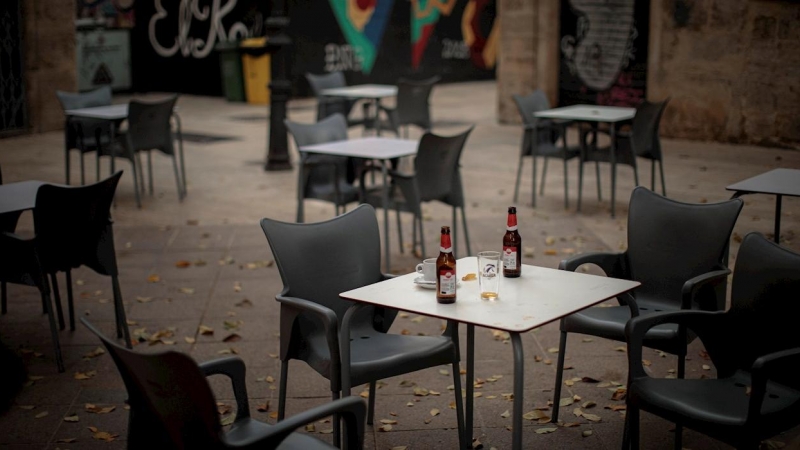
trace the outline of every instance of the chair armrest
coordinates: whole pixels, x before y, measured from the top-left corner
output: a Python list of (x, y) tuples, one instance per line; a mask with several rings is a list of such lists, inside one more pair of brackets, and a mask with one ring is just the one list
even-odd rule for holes
[(625, 330), (628, 351), (629, 373), (629, 383), (633, 380), (647, 376), (642, 363), (642, 355), (643, 341), (647, 331), (656, 326), (668, 323), (677, 324), (686, 328), (693, 329), (704, 327), (712, 327), (714, 322), (722, 318), (725, 313), (721, 311), (715, 312), (691, 310), (683, 311), (664, 312), (631, 318), (626, 325)]
[(692, 306), (698, 293), (702, 288), (709, 287), (713, 287), (720, 283), (727, 281), (727, 276), (731, 273), (730, 269), (724, 268), (699, 275), (685, 282), (682, 288), (682, 309), (692, 309)]
[(325, 330), (325, 334), (331, 360), (331, 384), (339, 386), (340, 361), (339, 344), (339, 325), (338, 318), (335, 312), (329, 308), (311, 301), (295, 297), (284, 296), (280, 294), (276, 296), (276, 300), (281, 303), (281, 336), (286, 336), (285, 340), (281, 338), (281, 360), (285, 361), (288, 357), (289, 343), (297, 316), (301, 313), (309, 313), (321, 320)]
[(800, 347), (797, 347), (776, 352), (757, 358), (754, 362), (751, 369), (752, 384), (749, 403), (747, 421), (754, 420), (760, 417), (763, 400), (766, 394), (766, 386), (769, 379), (776, 373), (783, 372), (789, 367), (796, 367), (800, 362)]
[(243, 448), (273, 449), (278, 447), (283, 441), (297, 429), (305, 425), (313, 423), (326, 417), (338, 414), (344, 419), (345, 430), (348, 447), (355, 450), (362, 450), (365, 424), (366, 407), (363, 401), (357, 397), (346, 397), (303, 412), (285, 419), (270, 427), (267, 436), (260, 436), (257, 441), (245, 442)]
[(230, 379), (237, 405), (236, 420), (250, 417), (249, 404), (246, 387), (246, 367), (244, 361), (238, 357), (227, 357), (205, 362), (198, 365), (200, 369), (206, 377), (214, 375), (225, 375)]
[(349, 389), (344, 389), (344, 387), (352, 388), (350, 381), (350, 324), (353, 317), (360, 311), (373, 305), (363, 303), (353, 303), (346, 311), (342, 320), (340, 346), (342, 383), (343, 389), (342, 396), (345, 397), (350, 395)]
[(606, 275), (610, 277), (628, 279), (626, 264), (626, 257), (625, 253), (603, 253), (593, 252), (576, 255), (570, 258), (561, 261), (559, 265), (559, 270), (575, 271), (580, 265), (592, 263), (598, 266), (604, 271)]

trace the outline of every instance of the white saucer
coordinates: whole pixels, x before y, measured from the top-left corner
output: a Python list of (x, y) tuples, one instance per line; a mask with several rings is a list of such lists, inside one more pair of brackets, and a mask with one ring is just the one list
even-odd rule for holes
[(436, 282), (434, 281), (426, 281), (423, 276), (419, 276), (413, 280), (415, 284), (423, 288), (428, 289), (436, 289)]

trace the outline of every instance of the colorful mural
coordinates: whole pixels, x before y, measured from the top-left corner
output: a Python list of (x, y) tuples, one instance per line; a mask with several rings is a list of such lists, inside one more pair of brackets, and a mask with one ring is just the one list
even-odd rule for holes
[(411, 24), (412, 62), (412, 67), (418, 68), (420, 64), (429, 40), (441, 15), (449, 16), (454, 8), (457, 0), (411, 0), (412, 5)]
[(494, 0), (470, 0), (466, 7), (462, 16), (462, 31), (464, 43), (469, 47), (471, 59), (475, 66), (484, 69), (489, 69), (494, 68), (496, 62), (497, 46), (497, 41), (499, 34), (499, 26), (494, 20), (491, 24), (491, 29), (487, 36), (484, 32), (483, 21), (487, 15), (494, 17)]
[(332, 10), (347, 41), (355, 50), (360, 61), (362, 73), (368, 73), (372, 71), (381, 42), (395, 0), (329, 0)]

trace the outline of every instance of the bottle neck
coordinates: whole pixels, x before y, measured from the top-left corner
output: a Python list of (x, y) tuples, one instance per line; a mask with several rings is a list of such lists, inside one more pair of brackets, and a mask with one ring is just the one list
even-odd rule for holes
[(507, 225), (507, 230), (510, 231), (516, 231), (518, 227), (517, 226), (517, 219), (516, 214), (508, 214)]
[(447, 234), (442, 234), (441, 237), (440, 248), (440, 252), (445, 253), (452, 253), (451, 235)]

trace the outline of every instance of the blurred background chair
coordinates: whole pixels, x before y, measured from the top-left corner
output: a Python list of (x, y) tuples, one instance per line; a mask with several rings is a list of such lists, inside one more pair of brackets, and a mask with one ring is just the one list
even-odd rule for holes
[[(552, 415), (554, 422), (558, 420), (559, 405), (567, 338), (567, 333), (579, 333), (619, 341), (625, 341), (624, 327), (631, 317), (665, 311), (688, 310), (720, 311), (725, 308), (727, 277), (730, 272), (726, 265), (730, 234), (744, 203), (738, 199), (712, 204), (689, 204), (668, 199), (641, 187), (636, 187), (631, 196), (628, 217), (628, 249), (621, 253), (587, 253), (562, 261), (558, 269), (575, 271), (582, 264), (596, 264), (610, 277), (639, 281), (643, 284), (629, 296), (620, 300), (620, 306), (591, 308), (562, 318), (560, 326), (560, 339)], [(649, 331), (643, 345), (678, 356), (678, 378), (684, 378), (686, 347), (696, 336), (684, 333), (676, 326), (662, 326)]]
[[(581, 134), (582, 149), (581, 154), (581, 164), (579, 174), (578, 208), (580, 212), (581, 204), (583, 177), (583, 163), (594, 161), (596, 165), (602, 162), (612, 163), (612, 175), (611, 188), (613, 194), (616, 187), (616, 164), (630, 165), (633, 169), (635, 186), (639, 185), (636, 157), (640, 157), (651, 160), (651, 190), (655, 191), (655, 165), (658, 161), (661, 179), (662, 194), (666, 195), (663, 165), (663, 158), (658, 130), (663, 112), (669, 99), (656, 103), (644, 101), (637, 106), (636, 113), (629, 130), (615, 129), (615, 162), (612, 162), (610, 146), (600, 146), (596, 135), (603, 134), (610, 137), (609, 131), (600, 129), (582, 129)], [(597, 176), (598, 184), (598, 199), (601, 201), (599, 169)]]
[[(298, 449), (331, 449), (335, 448), (306, 434), (295, 433), (296, 429), (336, 413), (344, 418), (351, 448), (360, 450), (363, 446), (364, 420), (365, 406), (359, 398), (348, 398), (317, 407), (294, 416), (275, 425), (270, 425), (251, 418), (245, 380), (246, 366), (239, 357), (222, 358), (198, 364), (186, 354), (172, 351), (149, 354), (139, 354), (116, 345), (109, 340), (84, 317), (80, 321), (102, 341), (115, 363), (126, 386), (131, 407), (128, 430), (128, 449), (178, 448), (229, 449), (233, 448)], [(237, 407), (234, 420), (229, 430), (224, 433), (220, 423), (216, 400), (205, 377), (223, 375), (230, 379)]]
[[(422, 258), (427, 257), (425, 250), (423, 228), (422, 202), (439, 201), (452, 207), (453, 252), (457, 255), (458, 228), (457, 211), (460, 207), (467, 255), (472, 255), (465, 213), (465, 201), (460, 170), (460, 158), (467, 140), (474, 126), (462, 133), (454, 136), (440, 136), (427, 131), (421, 138), (414, 161), (414, 174), (405, 174), (395, 170), (390, 170), (390, 204), (385, 207), (395, 209), (397, 215), (398, 235), (401, 252), (404, 248), (402, 238), (400, 211), (413, 213), (412, 253), (418, 243), (416, 237), (419, 229), (419, 242)], [(382, 186), (374, 186), (366, 187), (365, 177), (368, 172), (381, 169), (372, 165), (361, 173), (361, 201), (376, 207), (382, 207)]]
[[(333, 203), (335, 207), (335, 215), (340, 215), (339, 208), (344, 212), (348, 203), (358, 201), (358, 189), (353, 185), (354, 175), (361, 163), (350, 158), (344, 157), (313, 154), (308, 154), (298, 151), (300, 147), (311, 145), (344, 140), (348, 140), (346, 118), (338, 113), (312, 124), (305, 124), (286, 120), (285, 124), (293, 137), (304, 169), (302, 180), (298, 180), (298, 189), (301, 194), (299, 201), (308, 198), (321, 200)], [(298, 204), (297, 221), (302, 223), (303, 219)]]
[[(626, 326), (630, 375), (627, 394), (626, 431), (622, 449), (637, 449), (639, 445), (639, 417), (642, 410), (713, 437), (739, 449), (758, 449), (761, 441), (800, 424), (800, 336), (797, 332), (797, 318), (800, 314), (800, 304), (797, 300), (800, 289), (800, 256), (770, 241), (756, 233), (750, 233), (742, 241), (737, 257), (731, 289), (731, 308), (725, 312), (680, 311), (633, 318)], [(672, 379), (650, 378), (642, 364), (642, 348), (647, 345), (647, 335), (654, 330), (667, 326), (678, 327), (698, 335), (717, 371), (717, 379)], [(681, 449), (681, 433), (676, 430), (674, 448)]]
[(381, 105), (381, 110), (387, 115), (388, 123), (379, 120), (378, 125), (381, 129), (386, 128), (393, 130), (400, 137), (400, 126), (404, 127), (403, 138), (408, 138), (409, 125), (415, 125), (425, 131), (430, 130), (432, 126), (431, 121), (429, 99), (434, 85), (440, 81), (441, 77), (435, 76), (427, 79), (415, 81), (410, 79), (400, 78), (397, 83), (397, 89), (396, 104), (394, 108)]
[[(79, 150), (80, 162), (81, 185), (85, 184), (84, 154), (94, 152), (96, 153), (96, 180), (100, 180), (100, 171), (99, 158), (104, 150), (108, 151), (111, 146), (112, 132), (111, 128), (116, 125), (112, 122), (104, 120), (72, 117), (66, 117), (65, 126), (65, 174), (66, 184), (70, 185), (70, 150), (75, 149)], [(110, 86), (104, 86), (95, 90), (84, 93), (76, 93), (56, 91), (56, 95), (64, 111), (78, 109), (112, 105), (112, 90)]]
[[(286, 223), (263, 218), (261, 226), (268, 240), (283, 282), (283, 290), (275, 297), (281, 306), (280, 354), (281, 366), (278, 419), (283, 420), (290, 360), (301, 360), (330, 382), (331, 395), (334, 400), (341, 396), (349, 396), (351, 387), (369, 383), (369, 403), (367, 423), (373, 424), (377, 380), (383, 379), (445, 364), (452, 366), (460, 445), (464, 448), (464, 436), (457, 324), (450, 322), (441, 336), (418, 336), (387, 334), (398, 311), (359, 304), (357, 309), (349, 309), (354, 303), (340, 298), (339, 293), (378, 282), (391, 277), (380, 272), (381, 249), (378, 225), (374, 209), (368, 205), (360, 205), (352, 211), (324, 222), (309, 224)], [(339, 442), (339, 422), (334, 418), (334, 442)]]
[(318, 75), (310, 73), (306, 73), (306, 77), (317, 100), (317, 121), (321, 121), (329, 116), (339, 113), (343, 115), (346, 119), (348, 129), (353, 126), (364, 125), (365, 129), (375, 127), (372, 122), (369, 102), (363, 103), (363, 119), (358, 119), (350, 118), (350, 114), (354, 106), (359, 100), (333, 97), (326, 96), (321, 93), (326, 89), (347, 87), (346, 79), (343, 72), (338, 71)]
[[(544, 163), (541, 176), (540, 194), (543, 196), (548, 158), (554, 158), (563, 160), (565, 208), (569, 206), (568, 193), (568, 161), (580, 155), (580, 150), (578, 146), (569, 147), (566, 142), (566, 129), (570, 122), (536, 118), (533, 113), (551, 109), (549, 101), (545, 93), (541, 90), (537, 90), (526, 96), (512, 95), (524, 124), (524, 131), (516, 177), (513, 201), (517, 202), (523, 163), (523, 158), (530, 156), (533, 162), (532, 179), (532, 205), (536, 207), (536, 187), (537, 157), (542, 157)], [(557, 144), (560, 139), (562, 144)]]
[[(38, 190), (33, 216), (35, 236), (29, 240), (10, 233), (0, 233), (0, 281), (33, 286), (39, 289), (49, 318), (57, 365), (60, 371), (64, 371), (55, 319), (57, 314), (60, 330), (65, 328), (57, 279), (57, 272), (65, 272), (66, 278), (70, 329), (74, 330), (74, 309), (71, 270), (85, 265), (102, 275), (110, 276), (112, 281), (117, 334), (118, 338), (124, 337), (127, 346), (131, 345), (124, 306), (120, 290), (110, 210), (112, 200), (122, 172), (121, 171), (98, 183), (81, 187), (63, 187), (43, 184)], [(50, 300), (50, 275), (56, 308), (55, 315)]]

